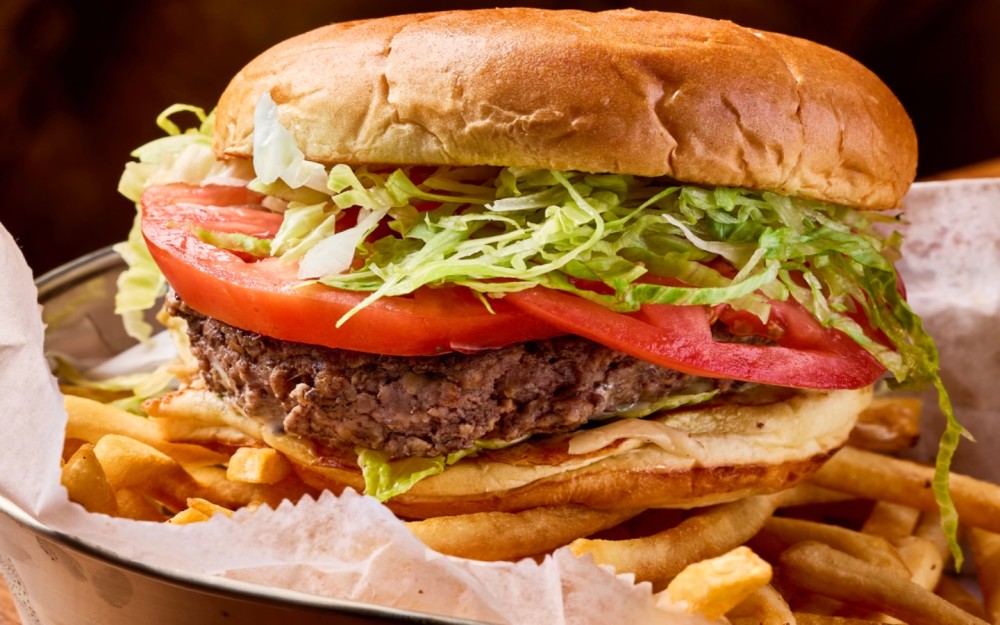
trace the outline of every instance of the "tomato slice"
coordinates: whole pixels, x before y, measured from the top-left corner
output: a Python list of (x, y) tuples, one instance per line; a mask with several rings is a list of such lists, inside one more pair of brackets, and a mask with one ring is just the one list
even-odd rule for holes
[(886, 370), (870, 354), (841, 332), (824, 328), (804, 309), (791, 303), (775, 302), (773, 317), (783, 328), (775, 346), (752, 345), (715, 341), (712, 337), (709, 308), (696, 306), (646, 305), (638, 312), (630, 314), (617, 313), (595, 303), (567, 293), (538, 287), (521, 292), (508, 294), (505, 300), (567, 332), (586, 337), (618, 350), (657, 364), (694, 375), (735, 379), (799, 388), (820, 389), (860, 388), (876, 381)]
[(395, 356), (430, 355), (448, 351), (473, 351), (560, 335), (564, 332), (500, 299), (491, 302), (493, 314), (467, 289), (461, 287), (422, 289), (410, 297), (385, 297), (364, 308), (338, 328), (336, 321), (363, 300), (368, 293), (340, 290), (316, 284), (301, 286), (293, 267), (272, 258), (246, 260), (238, 254), (204, 243), (193, 232), (192, 225), (223, 232), (238, 232), (264, 238), (274, 237), (281, 223), (281, 216), (260, 209), (261, 196), (244, 188), (221, 186), (195, 187), (175, 184), (149, 188), (142, 197), (142, 231), (150, 253), (173, 288), (192, 309), (236, 327), (284, 340)]

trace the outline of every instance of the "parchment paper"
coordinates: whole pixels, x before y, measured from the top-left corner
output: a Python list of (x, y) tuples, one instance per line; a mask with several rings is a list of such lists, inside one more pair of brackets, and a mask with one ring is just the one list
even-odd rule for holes
[[(903, 260), (896, 265), (906, 284), (908, 302), (923, 319), (926, 330), (935, 340), (940, 351), (942, 376), (958, 417), (978, 442), (963, 441), (954, 460), (953, 470), (1000, 483), (1000, 463), (995, 461), (1000, 449), (1000, 273), (1000, 179), (977, 179), (915, 184), (904, 201), (904, 214), (909, 224), (904, 231)], [(930, 390), (924, 393), (923, 434), (914, 455), (929, 462), (934, 457), (944, 420), (937, 408), (936, 394)]]

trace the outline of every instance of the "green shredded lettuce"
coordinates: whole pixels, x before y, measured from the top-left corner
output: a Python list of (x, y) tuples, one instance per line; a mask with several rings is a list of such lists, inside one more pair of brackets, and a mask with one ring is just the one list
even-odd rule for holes
[(666, 411), (673, 410), (683, 406), (690, 406), (705, 403), (719, 394), (719, 390), (715, 389), (711, 391), (673, 394), (656, 401), (638, 402), (631, 405), (618, 407), (596, 418), (612, 417), (623, 418), (642, 418)]
[(265, 239), (241, 233), (227, 232), (221, 232), (199, 227), (193, 227), (194, 234), (202, 241), (219, 248), (235, 251), (257, 257), (269, 257), (272, 244), (272, 239)]
[[(147, 249), (141, 233), (138, 206), (143, 190), (150, 185), (180, 182), (199, 185), (207, 179), (231, 176), (239, 180), (240, 174), (237, 167), (218, 163), (211, 149), (211, 142), (214, 129), (214, 114), (206, 114), (202, 108), (177, 103), (163, 111), (157, 118), (157, 125), (168, 135), (148, 143), (133, 151), (132, 156), (138, 160), (127, 164), (119, 182), (118, 189), (121, 194), (137, 204), (137, 215), (126, 241), (112, 247), (126, 261), (127, 269), (118, 277), (114, 311), (122, 317), (127, 335), (146, 343), (152, 334), (152, 326), (144, 320), (144, 313), (153, 307), (166, 288), (165, 281)], [(178, 113), (191, 113), (199, 120), (199, 126), (182, 131), (171, 118)]]
[(139, 214), (137, 214), (127, 240), (113, 246), (114, 251), (120, 255), (127, 264), (127, 269), (121, 273), (117, 279), (117, 288), (115, 296), (115, 313), (122, 318), (123, 326), (128, 335), (143, 342), (149, 342), (153, 328), (145, 319), (145, 312), (153, 307), (166, 288), (165, 280), (149, 253), (141, 234)]
[(115, 393), (129, 393), (125, 396), (107, 403), (139, 415), (144, 415), (141, 405), (145, 400), (165, 394), (175, 387), (176, 381), (170, 370), (170, 363), (164, 364), (152, 371), (135, 373), (100, 379), (93, 379), (80, 372), (74, 364), (64, 358), (55, 357), (53, 374), (63, 382), (92, 390)]

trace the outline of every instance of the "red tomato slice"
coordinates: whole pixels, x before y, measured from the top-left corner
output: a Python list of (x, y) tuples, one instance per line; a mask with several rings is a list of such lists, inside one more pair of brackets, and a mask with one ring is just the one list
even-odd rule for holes
[(429, 355), (449, 351), (472, 351), (559, 335), (563, 332), (502, 300), (492, 300), (493, 314), (466, 288), (421, 289), (411, 297), (383, 297), (357, 313), (338, 329), (335, 324), (340, 317), (364, 299), (368, 294), (331, 288), (316, 284), (300, 286), (293, 267), (270, 258), (247, 261), (235, 253), (205, 243), (192, 233), (192, 225), (223, 232), (237, 232), (265, 238), (273, 237), (281, 224), (281, 216), (260, 210), (261, 196), (244, 188), (219, 186), (195, 187), (178, 184), (149, 188), (142, 197), (142, 231), (151, 254), (176, 293), (193, 309), (234, 326), (283, 340), (390, 355)]
[(694, 306), (647, 305), (632, 315), (617, 313), (595, 303), (567, 293), (537, 287), (522, 292), (507, 294), (505, 300), (567, 332), (586, 337), (618, 350), (660, 365), (695, 375), (736, 379), (798, 388), (827, 389), (860, 388), (876, 381), (886, 371), (871, 355), (842, 333), (824, 328), (805, 310), (792, 304), (775, 302), (776, 315), (785, 331), (777, 338), (778, 346), (761, 346), (713, 341), (709, 319), (709, 308)]

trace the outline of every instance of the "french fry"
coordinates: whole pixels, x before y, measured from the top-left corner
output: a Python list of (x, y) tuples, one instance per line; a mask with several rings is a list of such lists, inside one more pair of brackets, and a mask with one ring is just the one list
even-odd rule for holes
[(891, 540), (903, 538), (911, 535), (915, 528), (921, 515), (921, 511), (915, 508), (885, 501), (877, 501), (861, 529), (863, 533), (882, 537)]
[(972, 528), (969, 532), (969, 541), (976, 568), (977, 577), (983, 597), (983, 602), (987, 619), (992, 625), (1000, 625), (1000, 534), (985, 531)]
[(94, 447), (94, 451), (103, 466), (109, 467), (106, 471), (109, 481), (115, 489), (140, 487), (154, 480), (161, 474), (178, 470), (181, 466), (176, 460), (152, 447), (128, 436), (110, 434), (101, 438)]
[(638, 581), (651, 581), (656, 589), (661, 589), (687, 566), (695, 562), (720, 555), (744, 543), (758, 531), (780, 503), (782, 494), (752, 497), (708, 509), (686, 519), (676, 526), (652, 536), (620, 541), (577, 539), (569, 545), (576, 556), (590, 554), (598, 563), (611, 565), (616, 571), (634, 573)]
[(158, 428), (151, 420), (128, 412), (115, 407), (84, 398), (66, 395), (65, 402), (68, 418), (66, 429), (66, 438), (82, 440), (95, 444), (104, 436), (108, 434), (124, 435), (153, 447), (184, 465), (211, 465), (223, 463), (227, 460), (227, 455), (196, 445), (176, 444), (165, 441), (160, 435)]
[[(792, 545), (806, 541), (815, 541), (823, 543), (878, 567), (884, 571), (909, 579), (910, 573), (905, 564), (890, 542), (884, 538), (861, 533), (842, 527), (803, 520), (775, 517), (767, 520), (762, 530), (760, 539), (771, 538), (780, 553)], [(773, 553), (774, 547), (767, 549)]]
[(110, 434), (102, 437), (94, 447), (94, 452), (107, 474), (109, 482), (114, 489), (136, 489), (148, 493), (155, 499), (173, 509), (182, 509), (188, 496), (200, 494), (200, 487), (194, 479), (177, 461), (149, 445), (126, 436)]
[[(874, 500), (884, 500), (933, 512), (937, 507), (931, 487), (934, 471), (931, 467), (846, 446), (829, 460), (811, 479), (816, 485)], [(1000, 532), (1000, 486), (952, 472), (950, 477), (951, 493), (962, 522), (969, 526)]]
[(860, 413), (858, 420), (849, 437), (849, 445), (871, 451), (886, 452), (899, 451), (913, 447), (920, 435), (920, 425), (921, 399), (899, 396), (875, 397), (869, 406)]
[(807, 613), (817, 615), (831, 616), (836, 615), (844, 609), (843, 603), (832, 598), (813, 593), (798, 593), (792, 606), (795, 613)]
[(940, 555), (943, 562), (948, 563), (951, 558), (951, 552), (941, 524), (941, 519), (940, 514), (936, 511), (923, 512), (919, 521), (914, 531), (914, 535), (924, 539), (933, 544)]
[(812, 613), (795, 612), (794, 617), (797, 625), (877, 625), (883, 623), (883, 621), (836, 616), (811, 614)]
[(431, 518), (407, 523), (408, 528), (429, 547), (441, 553), (478, 560), (508, 560), (537, 555), (564, 545), (575, 539), (615, 526), (637, 515), (641, 510), (609, 511), (596, 510), (577, 506), (567, 505), (530, 509), (518, 513), (488, 512)]
[[(222, 401), (210, 393), (179, 392), (149, 400), (144, 403), (144, 408), (161, 432), (180, 439), (203, 440), (197, 433), (200, 428), (212, 428), (230, 444), (240, 445), (251, 444), (262, 439), (262, 427), (249, 421), (230, 421), (229, 412), (210, 403)], [(247, 432), (244, 427), (251, 428)]]
[(189, 498), (187, 501), (187, 507), (176, 514), (166, 521), (169, 523), (176, 524), (188, 524), (201, 522), (205, 521), (218, 514), (229, 517), (233, 515), (234, 511), (204, 499), (200, 498)]
[(114, 491), (103, 468), (94, 451), (94, 446), (88, 443), (80, 446), (64, 465), (61, 474), (61, 482), (66, 488), (70, 499), (80, 504), (90, 512), (101, 513), (109, 515), (118, 515), (118, 508)]
[(227, 478), (232, 481), (256, 484), (275, 484), (287, 478), (292, 472), (291, 464), (284, 455), (272, 448), (240, 447), (230, 458), (227, 468)]
[(163, 522), (168, 518), (162, 508), (149, 496), (139, 491), (130, 489), (122, 489), (114, 492), (118, 507), (118, 516), (135, 520)]
[(757, 589), (727, 613), (727, 617), (733, 625), (787, 625), (795, 622), (795, 618), (787, 603), (780, 593), (771, 585), (766, 585)]
[(797, 588), (835, 598), (848, 604), (891, 615), (911, 625), (985, 625), (985, 622), (972, 616), (941, 598), (906, 579), (893, 575), (886, 575), (884, 570), (818, 542), (808, 541), (792, 546), (781, 555), (780, 562), (782, 580)]
[(907, 536), (893, 541), (894, 545), (910, 572), (910, 580), (925, 589), (933, 591), (941, 577), (945, 566), (945, 560), (942, 554), (932, 542), (918, 536)]
[(158, 430), (161, 439), (172, 444), (192, 444), (196, 445), (209, 444), (237, 447), (256, 444), (254, 440), (241, 431), (228, 425), (215, 423), (207, 423), (193, 419), (149, 417), (149, 419)]
[(179, 525), (183, 525), (207, 521), (211, 517), (199, 510), (192, 508), (185, 508), (166, 521), (167, 523)]
[(710, 620), (717, 620), (770, 581), (773, 573), (770, 565), (743, 545), (725, 554), (689, 565), (671, 581), (661, 596), (670, 603), (681, 605), (690, 613), (702, 615)]
[(188, 472), (193, 476), (200, 486), (201, 497), (232, 509), (249, 506), (264, 505), (275, 508), (284, 500), (295, 502), (305, 495), (317, 495), (319, 491), (307, 485), (293, 473), (281, 481), (273, 484), (257, 484), (228, 480), (226, 468), (217, 466), (187, 467)]
[(234, 511), (202, 498), (189, 498), (187, 501), (188, 508), (194, 509), (204, 514), (209, 517), (219, 514), (230, 517), (234, 514)]
[(856, 498), (852, 495), (818, 486), (809, 481), (805, 481), (798, 484), (786, 492), (781, 504), (780, 508), (790, 508), (804, 506), (842, 503)]
[(934, 593), (936, 594), (954, 605), (980, 619), (986, 620), (986, 614), (981, 601), (967, 589), (963, 583), (949, 576), (943, 575), (939, 581)]

